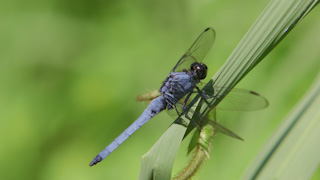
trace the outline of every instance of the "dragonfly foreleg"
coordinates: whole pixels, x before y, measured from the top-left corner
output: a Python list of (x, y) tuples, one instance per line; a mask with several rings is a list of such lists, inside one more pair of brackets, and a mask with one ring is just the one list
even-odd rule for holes
[(173, 105), (175, 110), (176, 110), (178, 116), (181, 116), (182, 113), (179, 112), (177, 107), (175, 103), (174, 105)]
[(201, 128), (199, 124), (198, 124), (190, 117), (189, 116), (186, 112), (185, 115), (185, 117), (190, 120), (193, 124), (198, 130), (200, 132), (201, 132)]
[(183, 104), (182, 109), (183, 113), (185, 110), (185, 108), (188, 101), (190, 97), (193, 92), (190, 92), (186, 97)]
[[(198, 90), (197, 91), (201, 96), (205, 103), (209, 106), (210, 106), (210, 103), (206, 100), (210, 97), (204, 93), (202, 93), (204, 92), (200, 90), (198, 86), (196, 86), (194, 87)], [(215, 97), (214, 95), (213, 97)]]

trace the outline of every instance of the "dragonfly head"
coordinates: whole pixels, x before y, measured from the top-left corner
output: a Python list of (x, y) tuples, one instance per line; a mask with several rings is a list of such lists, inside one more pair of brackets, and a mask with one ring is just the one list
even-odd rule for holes
[(203, 63), (201, 63), (195, 62), (191, 64), (191, 69), (192, 73), (195, 77), (197, 79), (201, 80), (205, 78), (207, 74), (207, 66)]

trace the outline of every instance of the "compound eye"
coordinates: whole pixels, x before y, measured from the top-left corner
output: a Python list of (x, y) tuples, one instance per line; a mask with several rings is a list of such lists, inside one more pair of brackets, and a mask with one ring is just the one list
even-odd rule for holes
[(191, 70), (193, 71), (197, 71), (195, 70), (199, 69), (200, 64), (196, 62), (195, 62), (191, 64)]
[(197, 76), (198, 80), (199, 78), (200, 80), (205, 78), (207, 73), (207, 66), (205, 64), (201, 63), (198, 63), (196, 62), (191, 65), (191, 70), (195, 72)]
[(197, 71), (197, 75), (200, 80), (205, 79), (205, 78), (207, 74), (207, 73), (206, 69), (202, 69)]
[(201, 62), (200, 64), (203, 68), (207, 70), (208, 69), (206, 65), (205, 64)]

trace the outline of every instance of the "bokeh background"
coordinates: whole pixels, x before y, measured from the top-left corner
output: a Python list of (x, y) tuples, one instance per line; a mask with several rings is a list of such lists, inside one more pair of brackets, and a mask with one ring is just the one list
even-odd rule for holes
[[(135, 101), (136, 95), (159, 88), (162, 82), (180, 57), (202, 31), (209, 26), (216, 30), (217, 36), (214, 46), (205, 61), (209, 69), (208, 79), (221, 67), (232, 51), (268, 3), (268, 0), (257, 1), (253, 0), (236, 1), (198, 0), (171, 1), (167, 0), (125, 0), (111, 1), (89, 0), (50, 0), (44, 1), (0, 0), (0, 163), (0, 180), (23, 179), (41, 180), (98, 179), (138, 179), (141, 156), (145, 154), (174, 120), (164, 112), (154, 118), (100, 164), (91, 168), (87, 165), (100, 151), (136, 119), (147, 105)], [(270, 101), (270, 106), (264, 110), (253, 112), (223, 112), (219, 113), (220, 122), (243, 137), (244, 142), (219, 134), (214, 139), (211, 156), (194, 179), (239, 179), (264, 143), (303, 95), (312, 83), (320, 68), (320, 33), (319, 8), (315, 8), (260, 64), (239, 83), (237, 87), (256, 91), (264, 95)], [(175, 164), (173, 175), (182, 169), (188, 160), (186, 155), (188, 140), (182, 144)]]

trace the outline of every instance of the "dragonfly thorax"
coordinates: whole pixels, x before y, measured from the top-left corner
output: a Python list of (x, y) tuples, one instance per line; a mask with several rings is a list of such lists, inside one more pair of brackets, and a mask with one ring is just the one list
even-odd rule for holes
[(171, 109), (174, 104), (175, 104), (182, 98), (186, 95), (193, 91), (196, 85), (199, 81), (195, 81), (191, 74), (189, 73), (190, 71), (186, 72), (174, 72), (170, 73), (160, 89), (160, 91), (162, 95), (165, 99), (167, 104), (168, 109)]

